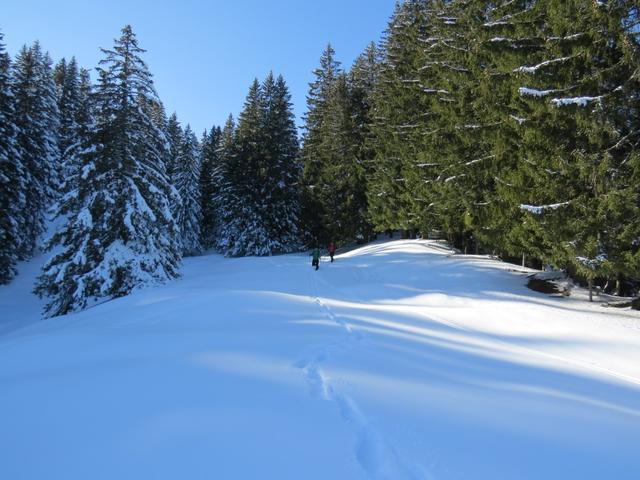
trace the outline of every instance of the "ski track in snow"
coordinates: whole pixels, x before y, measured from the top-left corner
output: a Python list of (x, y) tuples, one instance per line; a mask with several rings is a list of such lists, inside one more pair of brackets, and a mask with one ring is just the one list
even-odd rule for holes
[(324, 316), (341, 327), (345, 333), (343, 339), (325, 346), (318, 354), (303, 358), (294, 363), (295, 367), (302, 370), (312, 395), (323, 400), (335, 402), (344, 421), (354, 429), (357, 439), (355, 450), (355, 458), (366, 473), (367, 477), (373, 480), (417, 480), (426, 478), (424, 473), (418, 473), (418, 468), (412, 468), (403, 461), (394, 450), (382, 437), (375, 427), (351, 397), (336, 390), (334, 385), (321, 368), (322, 363), (329, 359), (334, 351), (342, 349), (352, 349), (356, 342), (362, 341), (365, 337), (361, 332), (355, 331), (351, 325), (339, 316), (335, 315), (330, 307), (320, 297), (315, 271), (310, 271), (309, 282), (312, 298)]

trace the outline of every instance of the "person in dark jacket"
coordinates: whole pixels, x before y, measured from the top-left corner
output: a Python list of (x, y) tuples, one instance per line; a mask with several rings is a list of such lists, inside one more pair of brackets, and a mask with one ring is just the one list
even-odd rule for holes
[(334, 260), (334, 256), (336, 251), (336, 246), (334, 242), (333, 241), (329, 243), (328, 250), (329, 256), (330, 254), (331, 262), (335, 261)]
[(314, 266), (316, 271), (319, 269), (320, 251), (318, 246), (316, 246), (312, 251), (311, 255), (312, 257), (312, 266)]

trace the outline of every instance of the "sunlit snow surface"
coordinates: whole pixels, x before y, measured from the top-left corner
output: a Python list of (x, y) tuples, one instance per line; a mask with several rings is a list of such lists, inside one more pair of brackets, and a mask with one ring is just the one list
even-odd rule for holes
[(319, 271), (313, 271), (307, 254), (265, 258), (225, 259), (215, 254), (186, 260), (181, 280), (91, 308), (83, 313), (35, 322), (38, 303), (27, 291), (38, 269), (28, 264), (13, 285), (0, 288), (0, 479), (636, 479), (640, 478), (640, 317), (637, 312), (612, 310), (577, 299), (550, 297), (527, 290), (524, 270), (488, 258), (456, 256), (430, 242), (406, 240), (375, 244), (337, 256), (333, 265), (324, 258)]

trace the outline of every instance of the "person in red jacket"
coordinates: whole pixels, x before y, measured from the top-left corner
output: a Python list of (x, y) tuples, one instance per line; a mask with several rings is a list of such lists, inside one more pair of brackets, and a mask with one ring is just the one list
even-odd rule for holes
[(335, 261), (334, 260), (334, 256), (336, 251), (336, 246), (334, 242), (333, 241), (329, 243), (328, 250), (329, 256), (330, 254), (331, 262)]

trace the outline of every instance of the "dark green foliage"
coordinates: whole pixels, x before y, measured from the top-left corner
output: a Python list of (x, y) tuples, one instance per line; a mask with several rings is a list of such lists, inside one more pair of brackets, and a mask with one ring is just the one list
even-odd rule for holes
[(42, 51), (37, 42), (29, 48), (23, 47), (15, 60), (12, 83), (15, 100), (15, 121), (17, 128), (17, 139), (24, 167), (25, 205), (28, 210), (21, 219), (20, 226), (22, 240), (20, 251), (21, 258), (29, 258), (37, 247), (39, 238), (44, 231), (46, 214), (57, 194), (60, 184), (59, 167), (60, 157), (58, 145), (58, 135), (59, 117), (55, 84), (53, 79), (50, 57)]
[(73, 191), (76, 187), (81, 168), (80, 152), (85, 148), (94, 124), (91, 94), (91, 85), (88, 71), (83, 69), (79, 71), (74, 57), (68, 64), (64, 58), (57, 64), (54, 70), (54, 78), (58, 92), (58, 106), (60, 122), (59, 128), (58, 143), (60, 162), (61, 180), (60, 189), (63, 194)]
[[(516, 116), (526, 119), (520, 129), (519, 161), (522, 165), (504, 178), (519, 190), (513, 197), (521, 204), (543, 206), (539, 209), (528, 209), (523, 219), (526, 229), (515, 227), (511, 236), (540, 258), (570, 269), (591, 283), (596, 278), (623, 274), (637, 276), (637, 249), (633, 244), (639, 233), (640, 212), (638, 202), (637, 166), (638, 84), (637, 73), (638, 43), (625, 25), (626, 20), (636, 15), (636, 6), (629, 2), (540, 1), (522, 15), (523, 22), (531, 24), (529, 36), (538, 40), (536, 52), (512, 72), (512, 86), (519, 94), (512, 103)], [(548, 20), (540, 24), (540, 17)]]
[(179, 206), (175, 218), (180, 232), (179, 237), (183, 255), (187, 256), (200, 254), (202, 250), (201, 237), (201, 227), (202, 217), (200, 193), (200, 174), (201, 170), (200, 155), (200, 147), (194, 133), (188, 124), (182, 135), (182, 143), (178, 146), (179, 152), (175, 166), (174, 180), (179, 199)]
[(325, 243), (330, 240), (346, 242), (367, 239), (371, 231), (368, 219), (367, 198), (367, 174), (371, 167), (373, 152), (369, 143), (371, 139), (371, 91), (377, 78), (378, 58), (375, 46), (371, 46), (356, 62), (352, 71), (348, 74), (341, 71), (340, 65), (334, 58), (335, 53), (329, 45), (321, 57), (319, 68), (314, 71), (315, 79), (311, 84), (307, 100), (306, 129), (303, 148), (304, 172), (302, 214), (302, 224), (305, 242), (310, 245), (319, 241)]
[(443, 231), (456, 246), (494, 250), (512, 256), (523, 255), (567, 269), (590, 282), (602, 277), (611, 280), (640, 277), (638, 250), (640, 242), (638, 168), (638, 66), (637, 1), (610, 2), (541, 0), (465, 1), (409, 0), (398, 4), (382, 43), (383, 57), (378, 81), (374, 82), (371, 148), (376, 157), (367, 173), (370, 218), (377, 230), (418, 228), (426, 233), (433, 229)]
[(261, 196), (265, 201), (262, 211), (271, 240), (280, 245), (277, 251), (293, 251), (299, 246), (299, 234), (298, 230), (301, 169), (298, 139), (289, 91), (284, 79), (281, 75), (276, 78), (270, 73), (263, 83), (264, 109), (262, 116), (262, 127), (265, 137), (263, 147), (265, 166), (262, 175)]
[(15, 123), (14, 98), (11, 88), (10, 69), (10, 59), (4, 48), (0, 33), (0, 284), (8, 283), (16, 273), (16, 263), (20, 257), (22, 239), (21, 228), (24, 224), (24, 216), (26, 211), (25, 184), (26, 173), (23, 165), (19, 146), (17, 140), (17, 128)]
[(215, 173), (219, 167), (220, 161), (219, 151), (222, 134), (220, 127), (213, 127), (209, 133), (204, 132), (201, 142), (201, 168), (199, 181), (202, 217), (201, 234), (201, 242), (204, 249), (212, 248), (215, 244), (215, 239), (218, 222), (218, 216), (215, 201), (218, 191)]

